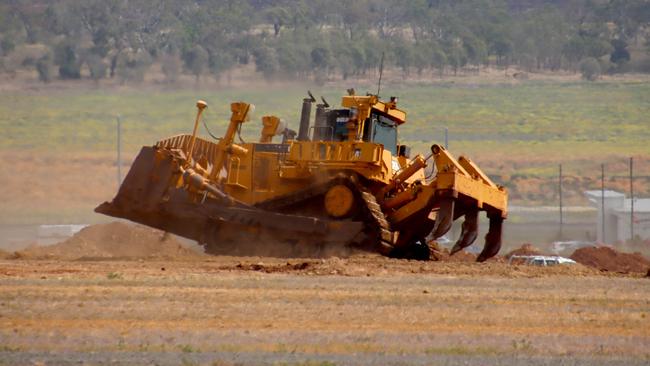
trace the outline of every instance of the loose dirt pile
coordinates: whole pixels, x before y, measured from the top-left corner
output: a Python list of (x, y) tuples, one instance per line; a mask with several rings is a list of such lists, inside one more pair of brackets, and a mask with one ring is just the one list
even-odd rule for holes
[[(458, 252), (453, 255), (450, 254), (450, 250), (446, 248), (441, 247), (436, 241), (429, 241), (428, 244), (431, 250), (431, 260), (441, 262), (469, 263), (476, 262), (478, 255), (470, 252), (466, 250), (462, 250)], [(504, 262), (504, 258), (498, 255), (487, 260), (490, 262)]]
[(354, 276), (392, 276), (402, 274), (440, 274), (444, 275), (477, 277), (482, 276), (495, 276), (512, 278), (517, 277), (541, 277), (557, 275), (578, 276), (611, 275), (579, 264), (568, 266), (554, 266), (550, 267), (510, 265), (502, 262), (501, 257), (489, 260), (484, 263), (476, 263), (472, 261), (461, 262), (439, 261), (425, 261), (393, 259), (376, 254), (368, 254), (342, 258), (334, 257), (323, 259), (307, 259), (303, 258), (287, 259), (263, 257), (214, 257), (197, 268), (217, 267), (221, 271), (237, 272), (242, 271), (254, 271), (266, 273), (289, 273), (299, 275), (331, 275)]
[(445, 248), (441, 249), (433, 248), (432, 249), (431, 259), (442, 262), (476, 262), (477, 255), (467, 252), (463, 250), (454, 254), (452, 257), (449, 250)]
[(510, 258), (514, 255), (522, 255), (526, 256), (535, 255), (542, 255), (542, 252), (531, 244), (529, 243), (525, 243), (520, 247), (511, 251), (505, 255), (506, 258)]
[(72, 237), (60, 243), (49, 246), (34, 246), (15, 253), (15, 257), (31, 259), (47, 258), (68, 259), (91, 258), (133, 258), (166, 257), (184, 259), (200, 256), (201, 255), (181, 245), (177, 240), (161, 231), (143, 226), (126, 224), (121, 222), (115, 222), (107, 224), (102, 224), (86, 227)]
[(650, 269), (650, 261), (639, 253), (622, 253), (613, 248), (604, 246), (602, 247), (591, 247), (581, 248), (576, 251), (569, 257), (577, 262), (603, 271), (626, 273), (634, 272), (647, 273)]

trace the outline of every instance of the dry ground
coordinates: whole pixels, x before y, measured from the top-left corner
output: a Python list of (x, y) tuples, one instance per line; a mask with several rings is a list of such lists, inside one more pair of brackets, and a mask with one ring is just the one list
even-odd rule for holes
[(499, 263), (445, 263), (392, 260), (371, 255), (349, 259), (297, 260), (262, 258), (204, 257), (185, 261), (155, 260), (0, 260), (0, 364), (234, 364), (437, 364), (642, 365), (650, 363), (650, 279), (639, 276), (604, 274), (585, 267), (537, 268)]

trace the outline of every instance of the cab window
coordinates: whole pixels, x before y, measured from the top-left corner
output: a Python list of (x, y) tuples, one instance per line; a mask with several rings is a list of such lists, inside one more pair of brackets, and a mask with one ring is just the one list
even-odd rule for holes
[(366, 128), (366, 136), (364, 136), (364, 140), (381, 144), (383, 145), (385, 149), (391, 151), (392, 155), (397, 156), (397, 126), (395, 122), (385, 116), (378, 114), (372, 114), (370, 120), (370, 129)]

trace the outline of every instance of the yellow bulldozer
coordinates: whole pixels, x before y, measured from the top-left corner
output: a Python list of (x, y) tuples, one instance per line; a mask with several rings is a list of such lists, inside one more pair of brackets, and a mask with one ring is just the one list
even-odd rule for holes
[[(427, 156), (410, 156), (410, 148), (398, 143), (398, 128), (406, 122), (406, 112), (397, 108), (397, 97), (383, 102), (376, 94), (358, 95), (351, 88), (342, 99), (341, 108), (333, 108), (323, 99), (319, 104), (311, 93), (303, 100), (298, 133), (292, 130), (277, 116), (263, 116), (259, 142), (235, 142), (235, 138), (244, 123), (250, 120), (254, 106), (244, 102), (232, 102), (230, 122), (223, 138), (210, 141), (197, 137), (197, 130), (207, 104), (200, 100), (192, 134), (173, 136), (142, 148), (114, 199), (97, 207), (95, 212), (127, 219), (195, 240), (209, 253), (218, 254), (290, 256), (324, 256), (358, 250), (374, 251), (390, 257), (426, 260), (432, 257), (428, 242), (447, 234), (454, 220), (464, 217), (460, 236), (450, 252), (455, 253), (471, 245), (478, 236), (478, 212), (485, 211), (490, 223), (484, 247), (477, 260), (483, 261), (497, 254), (501, 246), (502, 224), (507, 215), (507, 191), (494, 183), (470, 159), (463, 157), (456, 159), (442, 146), (434, 144)], [(313, 124), (311, 116), (314, 103), (316, 108)]]

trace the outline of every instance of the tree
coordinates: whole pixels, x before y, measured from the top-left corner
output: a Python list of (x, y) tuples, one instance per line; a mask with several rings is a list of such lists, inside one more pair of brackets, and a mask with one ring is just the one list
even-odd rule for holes
[(601, 72), (601, 68), (599, 62), (594, 58), (585, 58), (580, 64), (580, 68), (583, 79), (591, 81), (597, 80), (600, 76)]
[[(382, 52), (386, 53), (386, 68), (397, 67), (406, 75), (415, 68), (420, 73), (435, 69), (440, 75), (450, 66), (456, 73), (469, 65), (475, 67), (496, 60), (496, 65), (508, 67), (513, 62), (526, 69), (579, 70), (583, 59), (594, 58), (601, 62), (601, 67), (623, 71), (626, 64), (642, 65), (628, 45), (639, 44), (650, 26), (650, 3), (646, 0), (462, 0), (414, 0), (406, 2), (395, 0), (257, 0), (245, 1), (223, 0), (180, 1), (158, 0), (6, 0), (0, 2), (0, 55), (4, 58), (15, 47), (22, 52), (25, 44), (38, 44), (51, 49), (61, 78), (79, 78), (81, 62), (87, 63), (89, 55), (108, 64), (110, 77), (115, 76), (119, 65), (122, 80), (139, 78), (153, 58), (168, 63), (168, 78), (175, 79), (175, 59), (164, 57), (168, 54), (181, 55), (185, 71), (197, 76), (208, 71), (218, 78), (240, 65), (254, 61), (265, 77), (292, 77), (309, 78), (316, 74), (327, 77), (335, 70), (345, 78), (377, 69)], [(39, 55), (24, 62), (13, 62), (16, 66), (26, 68), (36, 64)], [(604, 66), (606, 56), (616, 67)]]
[(89, 69), (91, 79), (98, 83), (100, 79), (105, 78), (108, 68), (108, 66), (104, 59), (97, 54), (91, 53), (86, 58), (86, 63)]
[(328, 68), (330, 64), (330, 53), (328, 49), (323, 47), (317, 47), (313, 49), (310, 54), (311, 56), (311, 64), (314, 69), (319, 70), (324, 70)]
[(273, 25), (274, 31), (274, 36), (278, 37), (283, 26), (289, 22), (290, 17), (289, 12), (286, 8), (278, 6), (269, 8), (265, 11), (264, 15), (265, 19), (269, 21)]
[(7, 55), (15, 49), (15, 44), (11, 36), (6, 36), (1, 38), (0, 41), (0, 56), (4, 56)]
[(280, 68), (278, 59), (277, 54), (275, 50), (267, 46), (261, 46), (253, 51), (253, 55), (255, 60), (256, 70), (264, 75), (265, 78), (270, 79), (278, 72)]
[(627, 49), (628, 45), (624, 40), (620, 39), (613, 39), (611, 43), (613, 50), (610, 55), (610, 61), (615, 64), (616, 64), (619, 69), (626, 63), (630, 61), (630, 54)]
[(209, 58), (208, 63), (210, 71), (217, 80), (225, 72), (231, 69), (236, 63), (234, 56), (222, 49), (221, 50), (211, 51), (209, 54)]
[(314, 81), (319, 85), (323, 85), (327, 79), (328, 71), (331, 62), (330, 53), (329, 49), (322, 47), (318, 47), (311, 50), (311, 66), (314, 72)]
[(75, 43), (71, 41), (61, 41), (55, 49), (55, 56), (54, 60), (55, 64), (59, 66), (59, 75), (61, 79), (79, 79), (80, 77), (81, 63), (77, 51), (77, 47)]
[(412, 58), (413, 66), (416, 68), (418, 76), (422, 75), (423, 71), (431, 66), (430, 51), (431, 46), (422, 44), (415, 44), (412, 53)]
[(463, 47), (467, 56), (467, 61), (472, 64), (477, 66), (477, 67), (486, 62), (487, 58), (487, 48), (484, 42), (478, 38), (473, 36), (470, 36), (463, 39)]
[(201, 46), (197, 44), (190, 49), (184, 53), (183, 58), (185, 69), (189, 72), (194, 75), (197, 83), (198, 83), (200, 75), (204, 73), (208, 65), (209, 59), (209, 55), (207, 51)]
[(442, 48), (436, 45), (432, 48), (431, 59), (431, 66), (438, 70), (438, 75), (441, 79), (444, 72), (445, 67), (448, 62), (447, 56)]
[(35, 65), (39, 76), (39, 80), (45, 83), (49, 83), (52, 79), (52, 72), (53, 66), (52, 57), (50, 53), (48, 52), (37, 61)]
[(169, 83), (174, 83), (177, 81), (181, 68), (181, 61), (178, 55), (174, 53), (169, 54), (165, 54), (160, 58), (162, 71), (165, 76), (165, 81)]
[(408, 77), (410, 73), (410, 69), (414, 63), (414, 52), (413, 47), (411, 44), (404, 42), (399, 42), (394, 48), (395, 52), (396, 64), (402, 71), (403, 77)]
[(117, 59), (116, 74), (120, 79), (120, 83), (135, 82), (139, 82), (143, 81), (147, 70), (151, 64), (152, 60), (148, 52), (144, 50), (135, 50), (129, 49), (120, 53)]
[(286, 37), (282, 37), (276, 45), (277, 55), (280, 67), (280, 71), (286, 76), (290, 76), (294, 77), (299, 76), (306, 76), (311, 70), (311, 46), (307, 42), (303, 41), (303, 35), (292, 33)]
[(446, 52), (449, 65), (454, 69), (454, 75), (457, 75), (458, 69), (465, 66), (467, 63), (467, 56), (465, 48), (461, 44), (460, 40), (454, 40)]
[(503, 66), (508, 69), (510, 59), (514, 51), (514, 45), (511, 39), (507, 38), (504, 36), (499, 35), (497, 39), (493, 40), (491, 51), (497, 56), (497, 65)]

